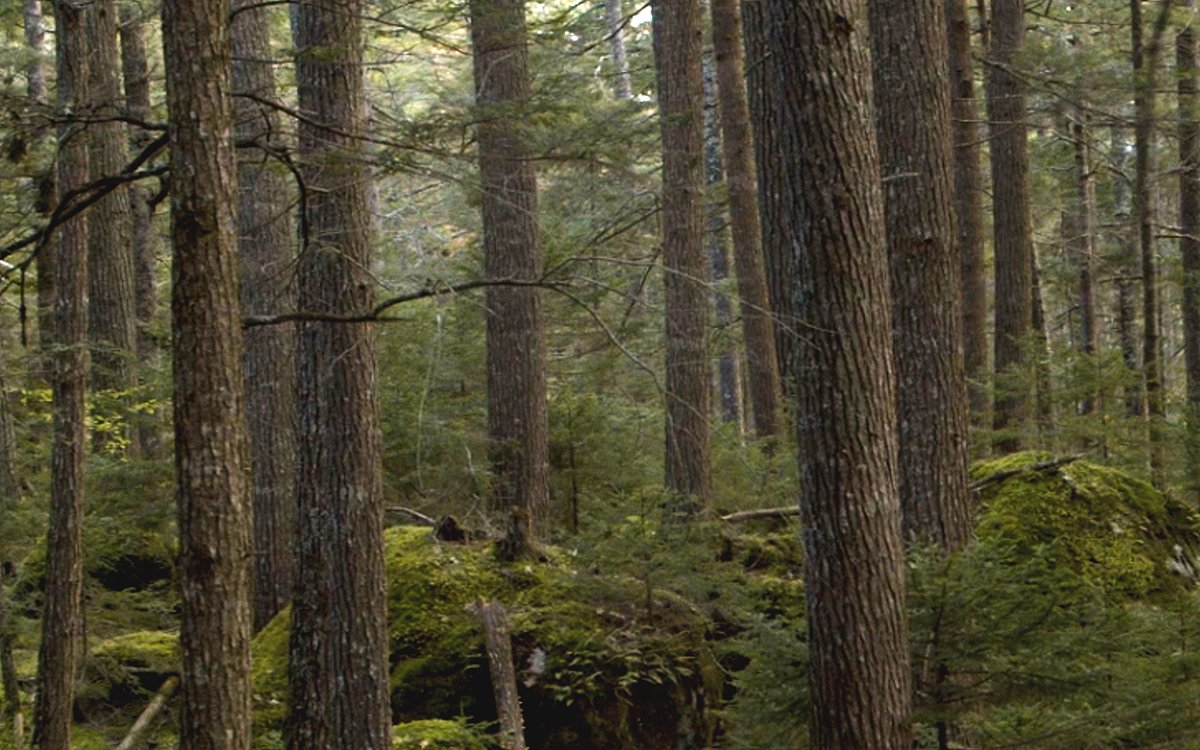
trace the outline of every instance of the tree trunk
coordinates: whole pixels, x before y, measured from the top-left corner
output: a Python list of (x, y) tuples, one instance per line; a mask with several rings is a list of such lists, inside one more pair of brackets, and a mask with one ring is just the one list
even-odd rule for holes
[(1032, 286), (1031, 273), (1033, 252), (1028, 183), (1029, 172), (1024, 83), (1014, 67), (1019, 63), (1025, 35), (1022, 0), (995, 0), (992, 7), (990, 64), (987, 79), (987, 105), (989, 122), (994, 204), (995, 301), (995, 355), (996, 393), (994, 409), (995, 447), (1000, 453), (1020, 449), (1020, 431), (1029, 414), (1028, 391), (1018, 383), (1025, 364), (1024, 348), (1031, 330)]
[[(38, 334), (38, 351), (30, 370), (34, 377), (48, 380), (49, 350), (53, 338), (54, 270), (53, 263), (55, 252), (45, 248), (37, 254), (35, 261)], [(24, 26), (26, 46), (31, 57), (27, 70), (27, 93), (32, 103), (40, 105), (47, 105), (46, 69), (43, 60), (45, 30), (41, 0), (24, 0)], [(39, 197), (37, 209), (41, 215), (48, 216), (53, 210), (55, 187), (54, 167), (50, 167), (43, 175), (37, 176)]]
[[(299, 451), (297, 479), (299, 542), (289, 661), (290, 704), (285, 736), (289, 750), (325, 750), (329, 748), (390, 749), (391, 715), (389, 701), (380, 427), (375, 331), (370, 324), (340, 324), (315, 321), (301, 324), (297, 353), (299, 377)], [(308, 120), (299, 124), (298, 158), (307, 189), (307, 241), (299, 265), (299, 304), (303, 310), (333, 315), (369, 310), (375, 297), (371, 276), (370, 179), (361, 136), (367, 126), (363, 69), (363, 8), (359, 0), (306, 0), (292, 7), (300, 108)]]
[(523, 718), (513, 660), (512, 645), (506, 610), (499, 602), (481, 602), (478, 607), (483, 629), (485, 646), (499, 721), (501, 750), (526, 750)]
[[(1079, 334), (1078, 347), (1088, 367), (1089, 379), (1098, 378), (1098, 373), (1092, 373), (1092, 361), (1098, 350), (1099, 334), (1096, 322), (1096, 310), (1094, 284), (1094, 225), (1095, 197), (1091, 171), (1090, 137), (1086, 111), (1079, 107), (1069, 125), (1074, 149), (1074, 181), (1076, 189), (1072, 205), (1064, 214), (1063, 218), (1067, 241), (1073, 252), (1078, 273)], [(1100, 397), (1098, 387), (1092, 385), (1079, 404), (1080, 414), (1090, 415), (1098, 406)]]
[(794, 395), (793, 354), (801, 322), (797, 319), (791, 285), (797, 270), (797, 260), (783, 241), (783, 224), (787, 212), (781, 200), (789, 178), (779, 158), (779, 132), (782, 125), (776, 118), (779, 113), (770, 98), (774, 82), (769, 79), (764, 8), (765, 0), (742, 0), (742, 11), (746, 65), (746, 87), (752, 134), (758, 191), (762, 252), (769, 305), (773, 315), (776, 359), (782, 390), (789, 395)]
[[(52, 353), (50, 375), (53, 403), (50, 508), (49, 529), (47, 535), (45, 590), (32, 743), (37, 750), (69, 750), (74, 697), (82, 640), (83, 517), (86, 396), (89, 358), (86, 346), (88, 270), (88, 214), (82, 214), (60, 226), (51, 244), (40, 251), (55, 253)], [(70, 122), (70, 114), (81, 110), (87, 102), (89, 43), (84, 10), (68, 0), (55, 2), (57, 77), (57, 111), (61, 119), (57, 165), (57, 187), (60, 196), (89, 182), (88, 147), (78, 125)]]
[[(1184, 274), (1182, 308), (1184, 347), (1186, 371), (1186, 418), (1188, 441), (1188, 493), (1195, 499), (1200, 492), (1200, 103), (1197, 98), (1197, 52), (1195, 31), (1189, 23), (1179, 29), (1176, 38), (1176, 69), (1178, 73), (1179, 198), (1180, 249)], [(1190, 12), (1193, 5), (1192, 0), (1182, 0), (1181, 7)]]
[(662, 235), (666, 294), (666, 486), (676, 497), (677, 509), (686, 515), (706, 506), (711, 494), (709, 431), (711, 388), (708, 341), (711, 315), (703, 241), (703, 165), (704, 161), (701, 11), (698, 0), (652, 0), (653, 30), (663, 157)]
[[(112, 191), (90, 208), (89, 239), (89, 344), (92, 348), (92, 384), (96, 392), (122, 392), (114, 403), (125, 407), (118, 415), (123, 422), (129, 418), (130, 389), (136, 382), (133, 365), (136, 360), (136, 323), (134, 263), (131, 229), (130, 195), (124, 186)], [(114, 0), (93, 0), (86, 15), (89, 38), (90, 70), (90, 116), (98, 120), (87, 125), (91, 171), (94, 178), (119, 174), (127, 162), (127, 148), (124, 125), (114, 118), (120, 114), (123, 102), (117, 39), (117, 14)], [(136, 432), (125, 429), (122, 435), (94, 433), (94, 449), (102, 450), (112, 437), (129, 439), (136, 454)]]
[(247, 750), (251, 747), (250, 606), (251, 518), (248, 451), (241, 366), (243, 347), (238, 301), (235, 219), (236, 195), (227, 0), (167, 0), (162, 8), (172, 175), (174, 418), (182, 607), (180, 644), (182, 657), (180, 738), (182, 750)]
[[(531, 89), (523, 0), (472, 0), (470, 7), (477, 107), (480, 111), (478, 131), (486, 278), (536, 281), (541, 277), (543, 261), (539, 238), (536, 176), (516, 112), (529, 101)], [(508, 555), (524, 554), (549, 510), (549, 472), (545, 326), (540, 289), (498, 286), (487, 289), (488, 417), (494, 507), (508, 517)]]
[[(292, 324), (253, 327), (246, 332), (244, 369), (254, 505), (254, 629), (259, 630), (291, 600), (295, 569), (296, 331)], [(241, 307), (243, 315), (271, 315), (295, 309), (292, 195), (288, 175), (268, 152), (282, 147), (278, 111), (250, 99), (234, 97), (234, 135), (237, 143), (258, 142), (263, 147), (238, 150), (238, 247), (241, 264)], [(231, 30), (234, 92), (274, 102), (276, 91), (269, 32), (272, 13), (251, 0), (237, 0)]]
[(766, 1), (773, 103), (781, 110), (780, 153), (787, 174), (805, 176), (789, 182), (784, 196), (786, 243), (805, 250), (794, 285), (799, 317), (808, 323), (797, 352), (798, 433), (802, 522), (805, 538), (812, 717), (810, 746), (826, 750), (906, 750), (911, 746), (909, 645), (905, 601), (904, 560), (897, 472), (897, 430), (886, 234), (875, 126), (866, 0)]
[(621, 0), (605, 0), (605, 16), (609, 37), (614, 73), (614, 93), (617, 99), (628, 100), (633, 98), (632, 83), (623, 32), (625, 19)]
[(1139, 374), (1138, 379), (1125, 387), (1126, 416), (1137, 418), (1144, 415), (1144, 402), (1141, 378), (1140, 351), (1138, 344), (1134, 277), (1137, 272), (1137, 258), (1132, 221), (1132, 192), (1130, 182), (1125, 178), (1132, 152), (1119, 129), (1113, 128), (1111, 135), (1111, 159), (1114, 169), (1112, 191), (1118, 250), (1116, 261), (1117, 279), (1117, 308), (1116, 312), (1117, 334), (1124, 363), (1130, 374)]
[(956, 222), (956, 253), (960, 260), (964, 365), (968, 381), (969, 415), (974, 425), (984, 427), (989, 412), (988, 374), (988, 308), (985, 251), (985, 223), (983, 207), (983, 181), (980, 163), (983, 134), (980, 125), (973, 66), (970, 23), (965, 0), (945, 0), (948, 36), (954, 153), (954, 195)]
[(23, 7), (25, 42), (30, 54), (30, 59), (26, 66), (27, 84), (27, 93), (32, 102), (39, 104), (47, 104), (46, 69), (41, 56), (44, 46), (45, 32), (41, 0), (24, 0)]
[[(13, 657), (14, 633), (9, 608), (9, 597), (4, 572), (7, 561), (0, 554), (0, 686), (3, 690), (3, 703), (0, 709), (0, 718), (7, 720), (21, 711), (20, 693)], [(14, 469), (15, 436), (9, 408), (9, 396), (2, 372), (0, 372), (0, 521), (9, 518), (21, 498), (21, 488)]]
[(721, 155), (721, 126), (717, 112), (717, 88), (716, 73), (711, 59), (706, 55), (702, 60), (704, 108), (705, 173), (707, 226), (706, 231), (709, 279), (713, 286), (716, 317), (720, 346), (717, 355), (717, 389), (720, 417), (723, 423), (737, 425), (739, 435), (744, 435), (745, 423), (742, 413), (743, 392), (740, 362), (736, 346), (729, 329), (734, 322), (732, 303), (725, 289), (730, 272), (730, 259), (725, 204), (718, 198), (719, 188), (725, 179)]
[(950, 94), (946, 65), (948, 54), (944, 16), (939, 0), (910, 0), (904, 3), (872, 0), (870, 7), (879, 149), (881, 154), (890, 267), (899, 441), (900, 492), (906, 537), (932, 543), (950, 552), (964, 545), (971, 536), (971, 497), (967, 487), (967, 394), (962, 348), (961, 272), (955, 236)]
[(729, 200), (735, 267), (747, 363), (747, 378), (756, 434), (759, 439), (775, 435), (780, 431), (779, 403), (781, 387), (764, 263), (754, 158), (741, 31), (741, 19), (737, 0), (712, 0), (711, 9), (725, 175)]
[(1159, 336), (1157, 263), (1154, 239), (1154, 204), (1150, 182), (1154, 169), (1152, 159), (1157, 68), (1162, 35), (1170, 12), (1170, 0), (1163, 5), (1156, 20), (1148, 43), (1144, 39), (1141, 0), (1130, 0), (1130, 28), (1132, 39), (1132, 66), (1135, 79), (1135, 138), (1136, 166), (1133, 199), (1134, 214), (1138, 229), (1138, 245), (1141, 256), (1143, 331), (1143, 345), (1142, 360), (1149, 434), (1149, 457), (1151, 480), (1156, 487), (1162, 488), (1164, 479), (1163, 435), (1164, 408), (1162, 389), (1161, 348)]
[(1050, 357), (1049, 342), (1041, 284), (1041, 274), (1035, 248), (1031, 268), (1031, 323), (1035, 344), (1035, 397), (1038, 433), (1045, 446), (1047, 439), (1054, 429), (1054, 418), (1049, 361)]

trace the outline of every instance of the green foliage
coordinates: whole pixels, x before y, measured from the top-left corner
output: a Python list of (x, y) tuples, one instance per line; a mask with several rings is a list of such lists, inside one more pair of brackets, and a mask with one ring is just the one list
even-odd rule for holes
[(393, 750), (491, 750), (495, 745), (487, 735), (460, 721), (440, 720), (421, 720), (399, 724), (393, 728)]

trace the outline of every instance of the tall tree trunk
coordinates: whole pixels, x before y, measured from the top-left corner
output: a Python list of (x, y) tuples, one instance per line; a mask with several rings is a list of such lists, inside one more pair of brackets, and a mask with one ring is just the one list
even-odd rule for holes
[(1029, 199), (1029, 172), (1024, 85), (1015, 67), (1019, 62), (1025, 35), (1022, 0), (995, 0), (992, 6), (991, 46), (987, 83), (987, 105), (989, 121), (994, 203), (995, 302), (995, 355), (996, 393), (994, 409), (995, 447), (1002, 452), (1016, 451), (1021, 446), (1020, 431), (1029, 414), (1028, 391), (1017, 382), (1025, 365), (1024, 347), (1031, 328), (1032, 292), (1031, 274), (1033, 251)]
[(711, 494), (709, 431), (711, 388), (708, 341), (711, 316), (703, 240), (703, 91), (701, 67), (702, 41), (701, 16), (699, 0), (652, 0), (653, 28), (663, 160), (662, 230), (666, 294), (666, 487), (677, 496), (679, 510), (687, 514), (705, 506)]
[[(1184, 24), (1176, 35), (1176, 68), (1178, 76), (1179, 200), (1180, 246), (1183, 267), (1182, 302), (1183, 334), (1186, 374), (1186, 410), (1189, 494), (1195, 499), (1200, 492), (1200, 106), (1197, 83), (1197, 46), (1194, 28), (1191, 24)], [(1181, 6), (1190, 13), (1193, 6), (1192, 0), (1181, 0)]]
[(969, 415), (975, 426), (984, 426), (989, 412), (987, 335), (988, 323), (988, 308), (985, 251), (985, 229), (981, 159), (982, 129), (979, 124), (979, 108), (974, 77), (970, 23), (965, 0), (945, 0), (949, 55), (954, 153), (954, 194), (956, 221), (956, 252), (960, 260), (964, 365), (968, 381)]
[(1054, 429), (1054, 416), (1049, 361), (1050, 357), (1049, 342), (1044, 303), (1041, 286), (1041, 273), (1035, 249), (1031, 262), (1031, 324), (1035, 345), (1034, 353), (1036, 358), (1034, 363), (1035, 381), (1035, 397), (1038, 434), (1045, 446), (1047, 439)]
[(1164, 458), (1162, 453), (1164, 410), (1162, 384), (1161, 347), (1159, 333), (1157, 264), (1154, 240), (1154, 204), (1150, 182), (1154, 169), (1152, 158), (1157, 70), (1162, 37), (1172, 4), (1167, 0), (1160, 10), (1148, 41), (1144, 39), (1141, 0), (1130, 0), (1130, 28), (1132, 39), (1132, 66), (1135, 78), (1135, 140), (1136, 166), (1133, 199), (1138, 232), (1138, 245), (1141, 256), (1143, 325), (1143, 348), (1142, 359), (1149, 433), (1149, 457), (1151, 480), (1160, 489), (1163, 485)]
[[(1090, 136), (1086, 112), (1079, 107), (1069, 125), (1074, 153), (1074, 173), (1075, 195), (1071, 206), (1063, 215), (1064, 229), (1078, 269), (1079, 338), (1078, 347), (1088, 366), (1089, 379), (1097, 378), (1098, 373), (1092, 373), (1092, 361), (1098, 350), (1099, 334), (1096, 322), (1096, 309), (1094, 285), (1094, 231), (1095, 194), (1091, 173)], [(1098, 388), (1094, 385), (1089, 387), (1079, 406), (1080, 414), (1090, 415), (1097, 407), (1100, 396)]]
[(1145, 408), (1136, 322), (1137, 317), (1134, 282), (1137, 272), (1137, 255), (1134, 228), (1132, 222), (1132, 192), (1130, 183), (1125, 177), (1132, 152), (1121, 131), (1115, 128), (1111, 132), (1111, 145), (1114, 173), (1112, 191), (1118, 250), (1116, 261), (1117, 271), (1117, 308), (1116, 312), (1117, 334), (1123, 361), (1130, 374), (1138, 374), (1137, 380), (1129, 382), (1125, 389), (1126, 416), (1137, 418), (1144, 415)]
[[(82, 639), (83, 520), (86, 393), (89, 358), (86, 346), (88, 270), (88, 216), (83, 213), (59, 227), (52, 245), (40, 251), (55, 253), (52, 354), (50, 376), (53, 398), (50, 516), (46, 553), (46, 578), (32, 745), (39, 750), (69, 750), (74, 696)], [(88, 149), (79, 124), (70, 122), (70, 115), (83, 109), (88, 101), (88, 37), (85, 17), (88, 12), (68, 0), (55, 1), (57, 76), (57, 111), (61, 118), (56, 186), (60, 196), (89, 182)]]
[(46, 70), (41, 55), (43, 51), (45, 32), (41, 0), (24, 0), (23, 7), (25, 42), (31, 56), (26, 68), (27, 84), (27, 94), (34, 104), (47, 104)]
[[(95, 391), (125, 392), (136, 383), (133, 365), (136, 360), (136, 319), (134, 269), (129, 191), (122, 187), (114, 190), (89, 209), (92, 214), (89, 230), (89, 343), (92, 348), (92, 382)], [(97, 119), (87, 127), (91, 169), (94, 177), (117, 175), (127, 163), (126, 127), (115, 118), (120, 114), (123, 102), (117, 39), (117, 14), (114, 0), (93, 0), (86, 15), (90, 49), (90, 116)], [(104, 448), (110, 435), (98, 432), (94, 436), (96, 450)], [(136, 432), (126, 430), (124, 436), (131, 441), (136, 453)], [(127, 394), (116, 400), (127, 407), (132, 400)], [(119, 415), (124, 421), (130, 417), (130, 411), (126, 409)]]
[(238, 304), (235, 216), (236, 194), (230, 71), (228, 0), (167, 0), (162, 7), (172, 174), (173, 295), (172, 310), (175, 448), (182, 605), (180, 645), (182, 657), (180, 738), (182, 750), (248, 750), (251, 745), (251, 694), (249, 653), (251, 636), (251, 505), (242, 372), (243, 345)]
[[(290, 704), (285, 736), (289, 750), (324, 750), (334, 748), (389, 749), (391, 721), (388, 683), (386, 593), (382, 533), (383, 522), (380, 417), (375, 331), (370, 324), (302, 323), (297, 352), (299, 366), (298, 555), (289, 662)], [(299, 265), (299, 302), (302, 309), (332, 316), (369, 310), (374, 300), (371, 270), (371, 177), (365, 165), (362, 135), (366, 128), (362, 4), (357, 0), (303, 0), (292, 8), (300, 109), (308, 119), (300, 123), (297, 154), (307, 189), (307, 243)]]
[[(470, 7), (477, 106), (480, 110), (479, 149), (486, 276), (492, 280), (515, 279), (532, 282), (540, 279), (543, 262), (539, 238), (536, 176), (516, 112), (529, 101), (531, 90), (523, 0), (472, 0)], [(546, 518), (549, 505), (548, 434), (545, 327), (540, 291), (533, 287), (493, 287), (487, 290), (488, 419), (494, 507), (508, 517), (507, 554), (524, 554), (536, 535), (536, 527)]]
[(780, 430), (779, 402), (781, 387), (764, 263), (753, 146), (746, 83), (740, 12), (737, 0), (711, 0), (713, 40), (724, 163), (731, 221), (735, 268), (747, 364), (747, 378), (754, 419), (755, 434), (760, 438), (776, 435)]
[(967, 475), (967, 394), (962, 345), (961, 269), (956, 249), (950, 95), (947, 66), (949, 56), (943, 10), (939, 0), (910, 0), (904, 3), (871, 0), (870, 9), (879, 149), (881, 154), (890, 267), (899, 441), (900, 493), (905, 534), (952, 551), (964, 545), (971, 536), (971, 501)]
[(732, 302), (724, 289), (730, 274), (730, 259), (725, 204), (718, 198), (719, 188), (725, 179), (721, 156), (721, 126), (717, 111), (717, 88), (716, 73), (711, 58), (705, 55), (702, 60), (704, 108), (705, 173), (707, 226), (706, 233), (709, 267), (709, 277), (714, 289), (716, 324), (721, 331), (720, 340), (723, 344), (717, 354), (717, 391), (721, 421), (728, 424), (737, 423), (739, 436), (745, 433), (745, 421), (742, 414), (743, 394), (740, 358), (729, 331), (734, 321)]
[[(10, 614), (8, 589), (4, 573), (7, 561), (2, 553), (4, 548), (0, 546), (0, 684), (2, 688), (3, 702), (0, 706), (0, 718), (7, 719), (16, 715), (21, 709), (20, 691), (13, 656), (13, 648), (15, 636)], [(15, 435), (9, 407), (10, 399), (3, 375), (0, 370), (0, 522), (10, 518), (21, 497), (21, 489), (15, 471)]]
[[(154, 320), (157, 310), (157, 253), (153, 227), (154, 208), (151, 204), (152, 192), (145, 186), (135, 183), (128, 188), (131, 216), (131, 241), (133, 250), (137, 357), (144, 371), (158, 366), (160, 358), (160, 348), (153, 335)], [(127, 110), (131, 117), (148, 124), (153, 118), (150, 94), (150, 74), (145, 39), (145, 19), (140, 8), (124, 3), (120, 9), (120, 28), (121, 58)], [(156, 415), (142, 414), (138, 422), (138, 441), (145, 456), (155, 456), (159, 451), (159, 425)], [(140, 153), (153, 139), (153, 132), (134, 124), (131, 128), (130, 146), (134, 155)]]
[(623, 31), (625, 24), (625, 17), (622, 5), (622, 0), (605, 0), (605, 11), (606, 25), (608, 30), (614, 73), (614, 93), (617, 99), (628, 100), (633, 98), (632, 83)]
[[(31, 375), (42, 377), (48, 376), (50, 349), (53, 337), (54, 269), (53, 263), (55, 252), (44, 247), (37, 255), (35, 261), (38, 334), (38, 354), (31, 367)], [(26, 71), (27, 77), (27, 93), (32, 103), (43, 106), (48, 104), (45, 65), (41, 57), (44, 51), (45, 28), (41, 0), (24, 0), (24, 22), (25, 40), (31, 59)], [(54, 167), (37, 177), (39, 197), (37, 211), (47, 217), (53, 210), (55, 187)]]
[(780, 160), (778, 110), (770, 99), (774, 82), (770, 80), (766, 41), (767, 30), (764, 12), (764, 0), (742, 0), (742, 12), (746, 61), (746, 84), (752, 134), (757, 182), (763, 263), (770, 309), (773, 315), (777, 366), (783, 391), (791, 396), (794, 386), (793, 355), (801, 322), (797, 319), (791, 285), (797, 271), (797, 259), (783, 241), (783, 223), (787, 215), (782, 200), (789, 178)]
[[(270, 37), (271, 11), (250, 0), (236, 0), (231, 30), (231, 48), (233, 59), (233, 91), (257, 98), (234, 97), (234, 133), (237, 143), (259, 142), (262, 148), (243, 148), (238, 151), (238, 247), (241, 265), (241, 308), (244, 315), (270, 315), (295, 309), (292, 197), (287, 175), (268, 152), (281, 148), (278, 111), (258, 102), (275, 100), (276, 92)], [(255, 327), (246, 331), (244, 368), (254, 504), (254, 628), (260, 629), (291, 600), (295, 568), (296, 350), (296, 332), (293, 324)]]
[(897, 430), (887, 247), (874, 116), (867, 5), (865, 0), (766, 1), (773, 103), (781, 110), (781, 158), (791, 179), (784, 194), (786, 241), (804, 251), (794, 283), (799, 316), (809, 324), (797, 350), (798, 424), (801, 506), (805, 543), (812, 714), (810, 746), (824, 750), (906, 750), (911, 746), (908, 637), (897, 465)]

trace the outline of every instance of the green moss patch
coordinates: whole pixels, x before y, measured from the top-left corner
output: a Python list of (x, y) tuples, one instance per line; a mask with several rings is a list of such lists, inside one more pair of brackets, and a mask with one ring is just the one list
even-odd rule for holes
[(393, 728), (393, 750), (490, 750), (494, 746), (486, 735), (459, 721), (441, 720), (419, 720), (398, 725)]

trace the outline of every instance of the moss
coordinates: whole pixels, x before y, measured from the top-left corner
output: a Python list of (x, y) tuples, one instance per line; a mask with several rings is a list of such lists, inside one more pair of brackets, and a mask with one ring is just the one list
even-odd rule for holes
[[(1164, 496), (1147, 483), (1113, 469), (1079, 461), (1048, 470), (1022, 472), (982, 488), (983, 511), (977, 525), (977, 536), (981, 544), (1007, 547), (1019, 555), (1045, 549), (1057, 563), (1077, 572), (1085, 582), (1110, 594), (1141, 596), (1178, 585), (1171, 568), (1178, 567), (1177, 555), (1193, 548), (1200, 522), (1194, 513)], [(1049, 457), (1040, 453), (1019, 453), (977, 465), (971, 474), (978, 480), (1001, 472), (1029, 467)]]
[(152, 671), (161, 674), (168, 674), (178, 670), (180, 655), (177, 633), (172, 631), (141, 631), (116, 636), (100, 643), (92, 651), (92, 657), (112, 659), (124, 666)]
[(82, 680), (76, 692), (76, 708), (85, 716), (107, 713), (140, 704), (159, 687), (167, 675), (179, 672), (178, 634), (171, 631), (138, 631), (117, 636), (101, 642), (89, 653), (85, 666)]
[(286, 713), (288, 686), (287, 668), (291, 613), (289, 607), (279, 613), (257, 634), (252, 643), (252, 686), (256, 735), (281, 726)]
[(443, 720), (420, 720), (396, 725), (393, 730), (393, 750), (488, 750), (493, 746), (486, 735), (459, 721)]

